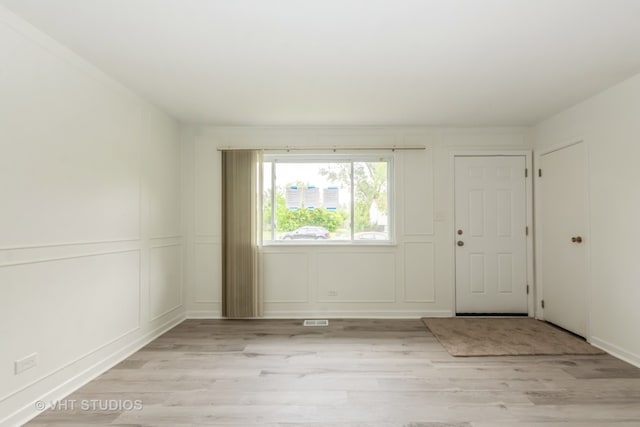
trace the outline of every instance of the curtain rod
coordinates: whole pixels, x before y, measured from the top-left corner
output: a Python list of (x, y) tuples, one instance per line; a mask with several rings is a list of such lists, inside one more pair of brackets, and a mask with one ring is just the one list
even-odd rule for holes
[(388, 150), (392, 151), (401, 150), (425, 150), (426, 146), (413, 146), (407, 145), (397, 146), (380, 146), (376, 147), (372, 146), (368, 147), (358, 146), (324, 146), (320, 147), (316, 146), (291, 146), (269, 147), (217, 147), (218, 152), (219, 151), (250, 150), (277, 151), (331, 151), (335, 152), (339, 150), (342, 151), (354, 151), (365, 150), (369, 151), (374, 150)]

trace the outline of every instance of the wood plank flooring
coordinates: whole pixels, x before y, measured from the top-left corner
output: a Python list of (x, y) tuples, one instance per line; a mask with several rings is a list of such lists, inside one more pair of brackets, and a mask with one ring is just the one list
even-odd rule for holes
[[(27, 426), (196, 426), (209, 425), (232, 426), (348, 426), (465, 427), (522, 426), (529, 427), (640, 426), (640, 370), (609, 355), (575, 356), (528, 356), (455, 358), (449, 355), (419, 320), (331, 320), (329, 327), (303, 327), (300, 320), (187, 320), (67, 398), (76, 402), (75, 410), (48, 410), (30, 422)], [(144, 408), (138, 410), (110, 409), (83, 410), (80, 403), (93, 401), (104, 406), (110, 401), (139, 400)]]

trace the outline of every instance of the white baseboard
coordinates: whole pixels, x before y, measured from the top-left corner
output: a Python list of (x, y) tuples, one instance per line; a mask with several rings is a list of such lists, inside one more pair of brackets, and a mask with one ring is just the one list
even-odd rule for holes
[(221, 312), (217, 310), (190, 310), (186, 312), (186, 319), (222, 319)]
[[(453, 313), (447, 310), (413, 311), (391, 310), (384, 310), (380, 311), (268, 311), (260, 318), (267, 319), (300, 319), (319, 318), (340, 319), (345, 318), (404, 319), (416, 319), (424, 317), (452, 317)], [(186, 319), (222, 319), (220, 311), (202, 310), (191, 310), (186, 313)]]
[(271, 311), (265, 312), (263, 318), (268, 319), (307, 319), (312, 318), (335, 319), (360, 318), (387, 319), (418, 319), (424, 317), (452, 317), (452, 312), (448, 310), (414, 311), (393, 310), (352, 311)]
[(30, 402), (17, 411), (3, 419), (0, 419), (0, 426), (20, 426), (38, 415), (42, 412), (35, 409), (34, 402), (37, 401), (49, 402), (61, 400), (131, 355), (161, 335), (185, 320), (185, 313), (181, 313), (173, 318), (130, 343), (81, 372), (66, 381), (38, 398), (33, 402)]
[(618, 346), (601, 339), (597, 337), (592, 336), (590, 340), (591, 344), (605, 351), (614, 356), (635, 366), (640, 368), (640, 355), (635, 354), (624, 349)]

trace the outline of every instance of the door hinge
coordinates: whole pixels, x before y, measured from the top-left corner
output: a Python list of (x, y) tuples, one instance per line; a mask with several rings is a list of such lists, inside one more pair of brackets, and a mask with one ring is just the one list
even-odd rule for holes
[(529, 295), (529, 286), (527, 283), (526, 288), (526, 294)]
[(541, 308), (545, 309), (543, 308), (545, 308), (545, 304), (544, 300), (541, 300)]
[(525, 168), (525, 178), (529, 177), (528, 176), (528, 168)]
[(538, 171), (538, 176), (541, 177), (542, 177), (542, 171), (540, 168)]
[(528, 236), (529, 234), (529, 228), (527, 225), (525, 228), (525, 235)]

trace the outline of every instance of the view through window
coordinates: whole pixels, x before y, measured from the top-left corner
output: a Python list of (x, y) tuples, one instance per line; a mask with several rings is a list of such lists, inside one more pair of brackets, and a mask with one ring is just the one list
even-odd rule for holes
[(391, 158), (370, 158), (366, 157), (331, 159), (308, 155), (303, 156), (265, 156), (263, 175), (263, 239), (265, 243), (284, 241), (384, 242), (389, 243), (391, 239), (390, 226), (390, 178)]

